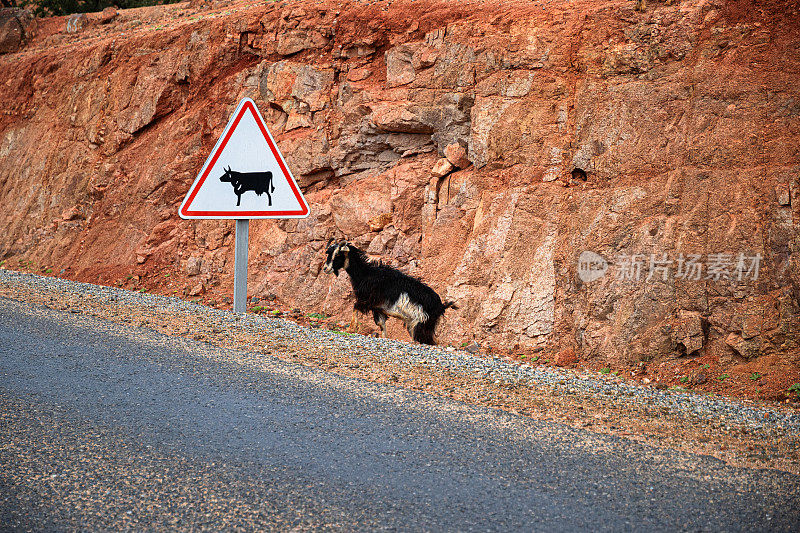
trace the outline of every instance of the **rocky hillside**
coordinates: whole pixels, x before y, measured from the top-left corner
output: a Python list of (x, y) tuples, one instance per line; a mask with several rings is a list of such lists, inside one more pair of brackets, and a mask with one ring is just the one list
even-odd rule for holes
[(321, 274), (324, 247), (329, 238), (344, 238), (425, 281), (460, 306), (441, 324), (440, 339), (458, 345), (466, 341), (549, 359), (654, 372), (698, 384), (715, 381), (714, 369), (759, 370), (758, 386), (783, 389), (800, 378), (800, 230), (800, 9), (798, 1), (515, 0), (491, 2), (433, 0), (357, 1), (200, 2), (40, 21), (18, 51), (0, 56), (0, 255), (11, 268), (29, 267), (74, 279), (140, 288), (223, 303), (232, 287), (233, 221), (181, 221), (177, 208), (240, 98), (254, 98), (311, 205), (311, 217), (297, 221), (256, 221), (251, 224), (249, 293), (260, 302), (278, 301), (307, 312), (349, 317), (349, 282)]

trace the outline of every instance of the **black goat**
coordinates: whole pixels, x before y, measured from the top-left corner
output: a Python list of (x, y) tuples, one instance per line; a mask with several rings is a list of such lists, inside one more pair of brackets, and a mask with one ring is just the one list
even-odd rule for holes
[(356, 299), (351, 322), (351, 330), (355, 327), (357, 310), (364, 313), (371, 311), (375, 322), (381, 328), (381, 336), (385, 337), (386, 333), (385, 323), (389, 316), (402, 319), (413, 340), (421, 343), (435, 345), (435, 329), (441, 317), (448, 308), (457, 308), (452, 301), (443, 303), (435, 291), (422, 282), (378, 261), (372, 261), (367, 258), (365, 253), (347, 242), (342, 242), (329, 245), (326, 251), (327, 257), (323, 268), (324, 272), (333, 272), (338, 276), (340, 270), (345, 270), (349, 275)]
[(245, 191), (253, 191), (259, 196), (265, 192), (268, 198), (268, 206), (272, 205), (271, 193), (275, 191), (272, 172), (250, 172), (246, 173), (233, 171), (228, 167), (223, 175), (219, 178), (221, 182), (229, 182), (233, 185), (234, 192), (237, 196), (237, 207), (240, 206), (241, 196)]

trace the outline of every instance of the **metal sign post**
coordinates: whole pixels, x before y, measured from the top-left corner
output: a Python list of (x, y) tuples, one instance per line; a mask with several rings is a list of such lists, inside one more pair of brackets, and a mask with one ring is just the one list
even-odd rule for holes
[(242, 313), (246, 312), (247, 291), (248, 251), (249, 229), (249, 219), (236, 219), (235, 242), (234, 281), (233, 311), (236, 313)]
[(247, 295), (247, 286), (249, 219), (271, 219), (304, 218), (309, 215), (310, 210), (304, 197), (267, 127), (254, 101), (249, 98), (243, 98), (231, 116), (218, 141), (189, 190), (179, 210), (179, 215), (185, 219), (236, 219), (233, 312), (246, 313)]

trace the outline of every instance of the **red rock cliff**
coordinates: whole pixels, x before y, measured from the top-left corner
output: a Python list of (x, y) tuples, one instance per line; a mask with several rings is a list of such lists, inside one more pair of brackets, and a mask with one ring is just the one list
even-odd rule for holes
[[(176, 209), (241, 96), (255, 99), (312, 206), (308, 220), (251, 223), (250, 294), (262, 298), (269, 293), (303, 309), (346, 314), (349, 282), (322, 274), (323, 248), (330, 237), (344, 237), (422, 279), (460, 306), (442, 324), (440, 338), (456, 343), (472, 338), (509, 349), (573, 350), (581, 358), (631, 364), (701, 353), (729, 362), (798, 352), (800, 181), (800, 22), (797, 2), (705, 1), (542, 1), (459, 2), (398, 0), (382, 1), (184, 4), (120, 12), (111, 22), (94, 14), (67, 30), (67, 18), (40, 21), (38, 35), (19, 52), (0, 56), (0, 200), (0, 257), (33, 262), (78, 279), (116, 284), (137, 273), (147, 287), (166, 293), (229, 295), (232, 275), (232, 222), (179, 220)], [(583, 251), (594, 252), (593, 270), (578, 270)]]

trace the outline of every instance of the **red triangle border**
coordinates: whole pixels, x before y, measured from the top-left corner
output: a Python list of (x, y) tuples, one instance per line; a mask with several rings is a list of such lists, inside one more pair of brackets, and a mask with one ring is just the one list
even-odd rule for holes
[[(260, 217), (303, 217), (308, 215), (309, 209), (292, 176), (285, 164), (284, 160), (274, 143), (252, 101), (248, 99), (242, 107), (231, 126), (227, 131), (225, 136), (209, 162), (199, 180), (181, 209), (180, 214), (187, 217), (228, 217), (233, 219), (237, 218)], [(301, 208), (300, 210), (288, 211), (196, 211), (189, 210), (192, 202), (204, 183), (244, 114), (247, 110), (251, 112), (271, 151)]]

